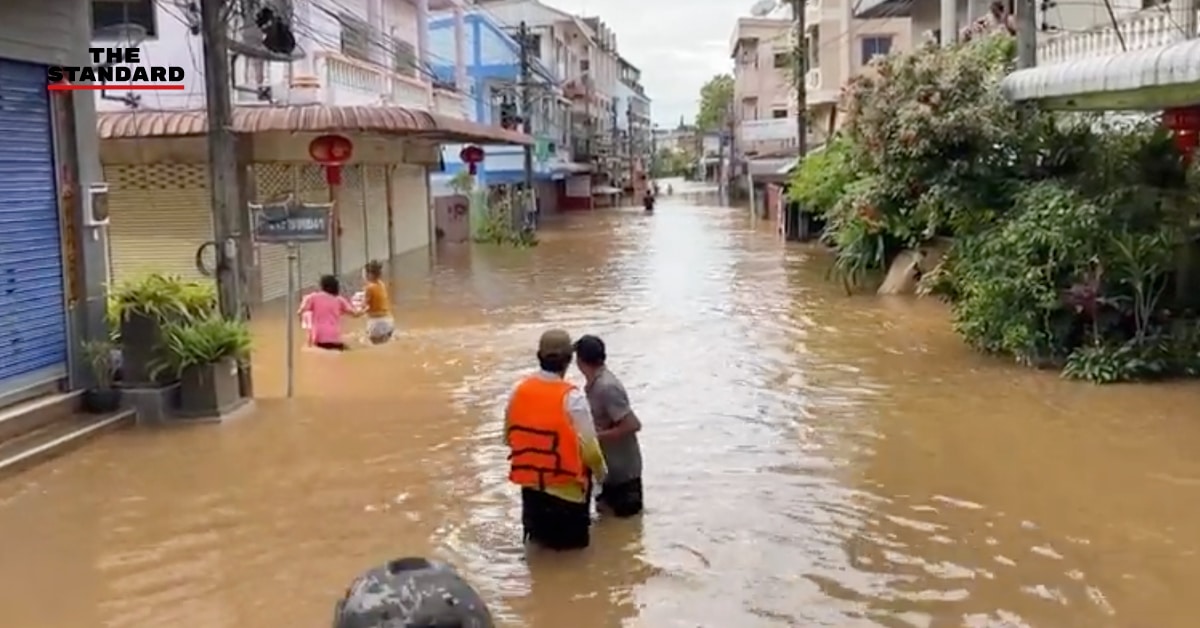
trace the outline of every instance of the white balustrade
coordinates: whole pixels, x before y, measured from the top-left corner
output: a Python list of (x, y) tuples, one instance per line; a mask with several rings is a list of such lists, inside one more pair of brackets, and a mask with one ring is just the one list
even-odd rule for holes
[(465, 95), (458, 92), (439, 89), (435, 89), (433, 93), (434, 111), (439, 114), (462, 119), (471, 119), (472, 113), (468, 108), (469, 102)]
[(319, 65), (323, 66), (326, 79), (324, 102), (331, 105), (392, 105), (430, 110), (434, 110), (434, 96), (431, 84), (425, 81), (395, 73), (377, 65), (330, 52), (320, 52), (316, 55)]
[(1038, 43), (1037, 65), (1048, 65), (1095, 58), (1127, 51), (1143, 50), (1166, 45), (1184, 38), (1176, 18), (1160, 7), (1151, 7), (1117, 19), (1121, 38), (1110, 23), (1101, 23), (1086, 31), (1062, 33), (1047, 37)]

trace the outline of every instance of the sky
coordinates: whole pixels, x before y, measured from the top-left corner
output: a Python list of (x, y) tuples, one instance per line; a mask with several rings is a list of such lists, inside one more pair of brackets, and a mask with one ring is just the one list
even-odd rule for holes
[(689, 124), (694, 118), (698, 107), (700, 87), (715, 74), (731, 72), (733, 66), (729, 54), (729, 42), (738, 16), (748, 16), (753, 0), (694, 0), (667, 2), (656, 0), (542, 0), (546, 5), (583, 16), (596, 16), (608, 24), (617, 37), (618, 51), (630, 62), (641, 69), (643, 85), (652, 99), (652, 117), (655, 124), (674, 129), (682, 115)]

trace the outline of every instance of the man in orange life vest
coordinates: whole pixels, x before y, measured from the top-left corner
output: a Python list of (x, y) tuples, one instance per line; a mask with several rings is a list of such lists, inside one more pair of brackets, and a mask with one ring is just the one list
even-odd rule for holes
[(563, 379), (572, 361), (574, 349), (570, 336), (563, 330), (550, 330), (541, 336), (537, 354), (540, 370), (519, 383), (513, 391), (506, 413), (505, 438), (510, 450), (510, 481), (521, 487), (522, 517), (525, 539), (550, 549), (561, 550), (585, 548), (590, 542), (590, 501), (593, 482), (603, 482), (608, 472), (596, 435), (588, 400), (583, 392)]

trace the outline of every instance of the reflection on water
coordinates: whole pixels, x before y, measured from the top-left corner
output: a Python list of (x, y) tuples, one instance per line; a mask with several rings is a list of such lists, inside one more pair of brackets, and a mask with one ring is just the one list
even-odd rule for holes
[[(636, 210), (604, 211), (551, 223), (534, 251), (441, 250), (432, 264), (422, 255), (398, 261), (391, 272), (401, 336), (395, 343), (340, 355), (300, 353), (297, 400), (283, 400), (282, 308), (266, 309), (257, 319), (257, 408), (250, 416), (216, 427), (130, 431), (105, 437), (77, 453), (0, 483), (0, 603), (7, 627), (38, 628), (193, 626), (200, 628), (328, 625), (333, 600), (357, 571), (390, 556), (427, 553), (458, 564), (494, 604), (503, 625), (544, 627), (989, 626), (1194, 626), (1188, 594), (1200, 584), (1200, 385), (1094, 388), (974, 356), (952, 336), (942, 305), (929, 301), (846, 296), (823, 280), (826, 260), (814, 250), (782, 246), (768, 232), (751, 230), (744, 212), (691, 205), (679, 194), (649, 217)], [(526, 554), (519, 542), (516, 499), (505, 481), (505, 453), (499, 441), (501, 406), (510, 387), (531, 367), (536, 336), (551, 325), (606, 336), (612, 366), (627, 383), (643, 422), (648, 512), (640, 521), (600, 521), (592, 548), (577, 555)]]

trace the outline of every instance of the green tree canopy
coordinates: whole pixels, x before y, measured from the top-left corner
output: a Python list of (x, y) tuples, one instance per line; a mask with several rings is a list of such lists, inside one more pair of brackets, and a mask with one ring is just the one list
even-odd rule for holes
[(700, 105), (696, 120), (696, 126), (702, 131), (711, 131), (720, 128), (724, 125), (728, 108), (732, 102), (734, 90), (734, 80), (731, 74), (720, 74), (712, 77), (700, 89)]

